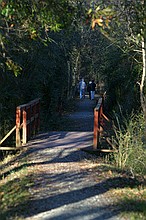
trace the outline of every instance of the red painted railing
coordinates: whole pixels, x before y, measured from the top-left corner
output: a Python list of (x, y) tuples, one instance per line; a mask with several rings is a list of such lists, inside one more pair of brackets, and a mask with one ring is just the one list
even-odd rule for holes
[[(5, 136), (0, 142), (0, 150), (16, 150), (27, 143), (27, 141), (31, 139), (31, 137), (35, 135), (39, 130), (40, 124), (40, 99), (36, 99), (26, 104), (18, 106), (16, 109), (16, 124)], [(7, 139), (13, 134), (16, 129), (16, 142), (15, 147), (9, 146), (1, 146), (6, 140)]]
[(99, 98), (98, 102), (95, 108), (94, 109), (94, 129), (93, 144), (93, 149), (95, 150), (97, 149), (99, 144), (100, 128), (100, 123), (102, 118), (103, 106), (103, 98)]
[(33, 136), (39, 131), (40, 123), (40, 99), (36, 99), (26, 104), (18, 106), (16, 109), (16, 147), (19, 147), (26, 144), (29, 139)]
[(104, 119), (108, 121), (110, 120), (105, 116), (104, 112), (103, 114), (104, 102), (104, 96), (102, 97), (100, 97), (95, 108), (94, 109), (94, 128), (93, 143), (93, 149), (96, 150), (101, 150), (99, 146), (101, 132), (103, 131)]

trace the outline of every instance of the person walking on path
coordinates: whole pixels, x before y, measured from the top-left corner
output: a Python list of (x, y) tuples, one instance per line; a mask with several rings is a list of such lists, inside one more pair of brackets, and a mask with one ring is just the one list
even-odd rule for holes
[(95, 80), (92, 80), (91, 87), (91, 100), (94, 100), (95, 95), (95, 91), (96, 85), (94, 81)]
[(89, 98), (91, 101), (91, 83), (93, 82), (89, 81), (87, 88), (87, 92), (89, 93)]
[(85, 94), (86, 84), (83, 78), (82, 79), (79, 83), (80, 99), (85, 98)]

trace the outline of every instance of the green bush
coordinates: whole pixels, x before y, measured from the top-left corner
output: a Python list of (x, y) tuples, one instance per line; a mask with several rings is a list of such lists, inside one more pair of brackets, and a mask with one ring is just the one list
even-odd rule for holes
[(117, 167), (123, 170), (130, 171), (133, 176), (137, 174), (144, 176), (146, 173), (146, 149), (145, 149), (143, 141), (142, 141), (144, 133), (144, 118), (142, 114), (138, 114), (140, 115), (132, 115), (129, 120), (125, 120), (124, 124), (122, 126), (120, 125), (118, 116), (116, 116), (117, 126), (115, 126), (114, 131), (115, 131), (115, 135), (113, 138), (113, 145), (118, 147), (118, 152), (114, 154), (114, 160), (116, 164)]

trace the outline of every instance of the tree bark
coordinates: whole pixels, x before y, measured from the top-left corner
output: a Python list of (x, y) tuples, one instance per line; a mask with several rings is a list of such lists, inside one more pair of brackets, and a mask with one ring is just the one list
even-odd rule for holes
[(142, 43), (142, 48), (143, 64), (143, 70), (140, 86), (140, 96), (141, 104), (144, 115), (145, 124), (144, 139), (145, 144), (146, 142), (146, 98), (144, 92), (144, 86), (146, 86), (145, 83), (146, 85), (146, 42), (145, 38), (143, 38)]

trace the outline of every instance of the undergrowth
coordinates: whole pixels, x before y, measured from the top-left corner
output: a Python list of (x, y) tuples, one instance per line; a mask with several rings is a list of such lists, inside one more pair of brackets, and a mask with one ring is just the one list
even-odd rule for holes
[(29, 190), (29, 188), (33, 185), (33, 181), (31, 175), (29, 175), (26, 161), (17, 160), (15, 159), (19, 156), (17, 155), (8, 155), (4, 160), (0, 162), (1, 173), (0, 174), (0, 218), (1, 220), (20, 219), (18, 220), (23, 219), (23, 216), (28, 208), (28, 203), (30, 195)]
[[(126, 219), (135, 220), (139, 219), (146, 220), (146, 150), (145, 145), (143, 141), (145, 121), (144, 120), (144, 116), (141, 114), (136, 115), (132, 115), (129, 119), (122, 118), (122, 124), (117, 114), (116, 113), (116, 126), (114, 125), (115, 136), (112, 137), (112, 145), (118, 152), (113, 153), (110, 158), (112, 158), (112, 163), (114, 167), (120, 171), (118, 172), (123, 172), (123, 177), (127, 176), (134, 181), (134, 183), (138, 182), (138, 185), (129, 186), (128, 187), (126, 183), (122, 188), (120, 187), (121, 183), (115, 188), (111, 190), (114, 196), (117, 200), (117, 204), (120, 208), (123, 215)], [(127, 183), (130, 181), (127, 179)]]
[(115, 135), (113, 138), (113, 147), (114, 145), (117, 150), (118, 148), (118, 154), (117, 152), (113, 154), (113, 159), (115, 162), (116, 167), (117, 167), (130, 173), (134, 177), (137, 175), (143, 176), (143, 178), (146, 174), (146, 149), (144, 145), (143, 139), (144, 133), (144, 118), (142, 114), (138, 114), (140, 115), (132, 115), (129, 120), (123, 119), (124, 124), (120, 124), (118, 116), (116, 115), (117, 126), (114, 127)]
[[(115, 139), (113, 139), (113, 144), (120, 147), (119, 154), (112, 155), (112, 158), (115, 163), (112, 163), (107, 160), (102, 160), (102, 167), (98, 165), (101, 160), (97, 159), (97, 165), (96, 169), (91, 171), (96, 173), (97, 182), (102, 182), (103, 186), (110, 194), (115, 200), (114, 206), (119, 207), (122, 214), (126, 219), (135, 220), (139, 219), (146, 220), (146, 204), (145, 161), (145, 149), (143, 145), (142, 139), (143, 131), (143, 117), (141, 116), (137, 117), (133, 116), (131, 120), (127, 121), (123, 127), (120, 126), (116, 128), (115, 132), (116, 134)], [(34, 178), (36, 174), (36, 171), (33, 173), (29, 171), (30, 165), (27, 161), (26, 157), (20, 160), (19, 155), (11, 155), (6, 157), (0, 164), (1, 173), (0, 174), (0, 219), (3, 220), (19, 220), (23, 219), (27, 216), (27, 212), (29, 208), (30, 192), (31, 187), (34, 185)], [(137, 175), (144, 178), (137, 179)]]

